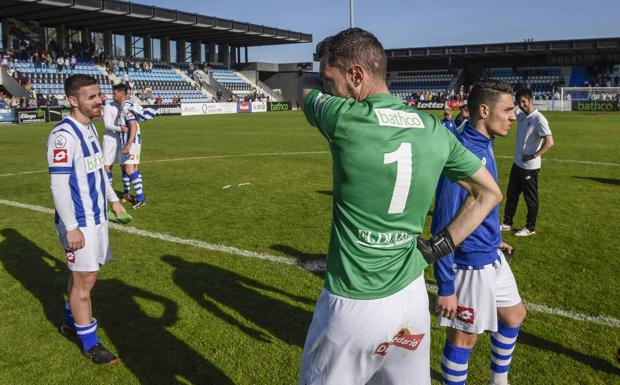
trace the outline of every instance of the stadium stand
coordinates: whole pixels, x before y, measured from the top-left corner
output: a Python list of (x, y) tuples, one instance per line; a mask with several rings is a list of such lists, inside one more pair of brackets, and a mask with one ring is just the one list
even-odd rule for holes
[(212, 70), (213, 78), (229, 90), (235, 95), (242, 97), (246, 95), (251, 94), (254, 90), (254, 86), (243, 79), (234, 71), (223, 66), (214, 65), (211, 66)]
[(449, 92), (449, 87), (454, 78), (454, 74), (445, 70), (436, 70), (434, 71), (413, 71), (389, 73), (388, 81), (390, 92), (404, 100), (410, 98), (412, 94), (417, 93), (429, 92), (438, 95), (446, 96)]
[(555, 88), (565, 85), (565, 81), (563, 77), (561, 68), (491, 68), (488, 72), (488, 78), (509, 83), (515, 89), (522, 87), (527, 87), (531, 89), (536, 98), (548, 98), (552, 96)]
[(194, 83), (189, 81), (183, 77), (171, 67), (157, 66), (150, 71), (132, 68), (122, 70), (118, 69), (113, 74), (122, 80), (133, 83), (136, 94), (140, 96), (145, 102), (147, 98), (147, 89), (151, 89), (152, 97), (161, 96), (164, 104), (172, 103), (173, 97), (178, 96), (182, 101), (191, 102), (209, 102), (211, 98), (206, 91), (200, 90)]

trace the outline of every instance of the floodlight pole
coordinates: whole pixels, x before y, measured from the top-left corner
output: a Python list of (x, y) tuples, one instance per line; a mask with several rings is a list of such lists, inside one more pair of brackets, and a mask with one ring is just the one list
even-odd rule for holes
[(354, 26), (354, 0), (349, 0), (350, 12), (350, 28), (353, 28)]

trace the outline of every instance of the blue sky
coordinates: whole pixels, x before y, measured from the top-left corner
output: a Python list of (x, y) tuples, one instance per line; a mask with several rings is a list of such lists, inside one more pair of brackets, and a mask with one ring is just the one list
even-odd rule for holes
[[(502, 1), (480, 0), (465, 2), (438, 0), (411, 1), (399, 0), (356, 0), (354, 4), (355, 16), (355, 26), (369, 30), (376, 35), (386, 48), (396, 48), (523, 41), (524, 37), (538, 40), (571, 39), (620, 36), (620, 0), (540, 0)], [(209, 0), (132, 0), (133, 2), (247, 22), (312, 34), (314, 43), (249, 48), (249, 60), (281, 63), (311, 61), (315, 45), (326, 36), (332, 35), (349, 26), (349, 0), (282, 1), (268, 0)]]

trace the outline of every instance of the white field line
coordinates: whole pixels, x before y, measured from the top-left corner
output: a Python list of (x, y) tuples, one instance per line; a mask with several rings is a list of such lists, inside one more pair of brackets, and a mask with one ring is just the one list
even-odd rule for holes
[[(159, 163), (185, 161), (200, 160), (219, 159), (243, 157), (270, 156), (304, 155), (313, 154), (328, 154), (328, 151), (311, 151), (307, 152), (291, 152), (269, 153), (239, 154), (192, 157), (153, 160), (142, 162), (142, 164)], [(591, 161), (570, 160), (564, 159), (554, 159), (544, 158), (543, 161), (561, 162), (583, 164), (619, 167), (620, 163), (595, 162)], [(14, 176), (19, 175), (47, 172), (49, 170), (35, 170), (33, 171), (27, 171), (21, 172), (0, 174), (0, 177)], [(496, 158), (511, 159), (514, 157), (496, 155)]]
[[(110, 227), (118, 231), (126, 233), (194, 247), (212, 251), (222, 252), (227, 254), (236, 255), (266, 260), (292, 266), (298, 266), (309, 271), (323, 271), (325, 268), (325, 262), (320, 260), (316, 261), (303, 262), (296, 259), (245, 250), (234, 247), (210, 243), (198, 240), (185, 239), (162, 233), (148, 231), (126, 226), (110, 223)], [(592, 316), (533, 303), (525, 303), (527, 310), (534, 312), (538, 312), (601, 325), (620, 328), (620, 320), (612, 317), (604, 316)], [(0, 204), (49, 214), (53, 214), (54, 210), (44, 207), (6, 200), (0, 198)], [(437, 286), (429, 284), (427, 285), (428, 290), (434, 293), (437, 293)]]
[[(595, 165), (610, 166), (619, 167), (620, 163), (613, 163), (601, 162), (587, 161), (573, 160), (561, 159), (557, 159), (543, 158), (542, 161), (545, 162), (547, 161), (556, 162), (574, 163), (581, 164), (588, 164)], [(496, 158), (508, 159), (512, 159), (515, 157), (509, 156), (502, 156), (496, 155)]]

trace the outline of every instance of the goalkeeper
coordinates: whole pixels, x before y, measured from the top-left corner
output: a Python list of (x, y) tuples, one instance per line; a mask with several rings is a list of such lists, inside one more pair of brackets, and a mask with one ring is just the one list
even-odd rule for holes
[[(310, 124), (317, 127), (329, 144), (333, 162), (333, 216), (324, 290), (320, 294), (304, 348), (299, 385), (405, 384), (430, 385), (430, 316), (423, 272), (427, 265), (454, 250), (454, 244), (463, 241), (501, 200), (500, 188), (478, 158), (464, 147), (435, 117), (407, 106), (390, 94), (385, 82), (387, 61), (384, 49), (374, 35), (353, 27), (324, 40), (317, 46), (317, 55), (320, 59), (320, 78), (310, 75), (301, 78), (298, 85), (299, 101)], [(419, 238), (439, 178), (442, 173), (472, 192), (455, 219), (436, 234), (430, 242)]]

